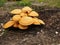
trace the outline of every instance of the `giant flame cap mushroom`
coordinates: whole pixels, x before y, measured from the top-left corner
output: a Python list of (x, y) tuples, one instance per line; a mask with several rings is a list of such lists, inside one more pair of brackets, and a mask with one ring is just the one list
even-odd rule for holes
[(36, 18), (40, 15), (35, 11), (31, 11), (33, 10), (29, 7), (27, 6), (21, 9), (15, 9), (10, 12), (12, 14), (14, 14), (10, 21), (9, 21), (3, 25), (3, 28), (8, 28), (12, 26), (16, 28), (22, 29), (23, 30), (28, 28), (28, 26), (33, 24), (36, 25), (41, 25), (41, 24), (45, 25), (44, 21), (40, 19)]

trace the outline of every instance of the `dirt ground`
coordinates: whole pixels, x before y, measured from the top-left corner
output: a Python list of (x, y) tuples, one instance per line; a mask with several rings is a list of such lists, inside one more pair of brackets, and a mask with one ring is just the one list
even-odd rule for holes
[[(39, 26), (32, 25), (26, 30), (22, 30), (10, 28), (8, 30), (3, 36), (0, 36), (0, 45), (60, 45), (60, 12), (58, 11), (45, 11), (43, 12), (44, 11), (40, 12), (39, 11), (40, 15), (41, 16), (37, 17), (41, 19), (47, 24)], [(2, 23), (7, 21), (4, 20), (9, 20), (10, 15), (5, 15), (1, 17), (0, 15), (0, 22), (2, 22)], [(1, 25), (0, 24), (0, 26), (1, 26)], [(0, 29), (1, 29), (1, 28), (0, 27)]]

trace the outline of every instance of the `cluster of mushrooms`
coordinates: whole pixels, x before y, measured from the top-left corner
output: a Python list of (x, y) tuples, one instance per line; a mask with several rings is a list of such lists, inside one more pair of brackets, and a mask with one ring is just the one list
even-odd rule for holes
[(6, 28), (5, 29), (13, 26), (13, 27), (21, 29), (23, 29), (23, 30), (28, 28), (28, 26), (33, 24), (36, 25), (41, 25), (41, 24), (45, 25), (44, 21), (40, 19), (36, 18), (40, 15), (35, 11), (33, 10), (29, 7), (27, 6), (21, 9), (15, 9), (10, 12), (12, 14), (14, 14), (12, 18), (10, 19), (12, 20), (10, 20), (2, 26), (4, 27), (2, 28)]

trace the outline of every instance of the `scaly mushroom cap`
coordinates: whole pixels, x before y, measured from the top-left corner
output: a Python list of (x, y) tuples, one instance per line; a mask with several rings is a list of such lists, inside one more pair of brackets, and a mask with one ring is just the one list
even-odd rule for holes
[(21, 9), (15, 9), (10, 12), (12, 14), (20, 14), (21, 13)]
[(19, 22), (20, 24), (25, 26), (30, 25), (33, 23), (33, 18), (29, 17), (25, 17), (21, 18), (21, 20)]
[(28, 26), (23, 26), (19, 24), (18, 27), (19, 29), (23, 29), (23, 30), (28, 28)]
[(18, 21), (21, 19), (20, 15), (15, 15), (11, 18), (13, 19), (11, 20)]
[(34, 22), (33, 24), (37, 25), (44, 24), (45, 24), (43, 21), (37, 18), (33, 18)]
[(7, 23), (3, 25), (3, 28), (8, 28), (12, 26), (13, 24), (14, 26), (15, 21), (8, 21)]
[(27, 6), (23, 8), (22, 7), (22, 12), (29, 13), (33, 10), (29, 7)]
[(39, 16), (39, 14), (37, 12), (33, 11), (29, 14), (27, 15), (35, 17), (33, 16)]
[(21, 13), (20, 16), (23, 17), (27, 16), (27, 14), (25, 13)]

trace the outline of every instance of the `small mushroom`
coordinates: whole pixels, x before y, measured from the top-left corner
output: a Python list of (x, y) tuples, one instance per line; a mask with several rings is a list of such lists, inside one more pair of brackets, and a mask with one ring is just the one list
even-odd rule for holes
[(22, 12), (29, 13), (33, 10), (29, 7), (27, 6), (23, 8), (22, 7)]
[(40, 15), (36, 12), (34, 11), (33, 11), (29, 14), (27, 15), (35, 17), (36, 15), (36, 17)]
[(15, 9), (10, 12), (12, 14), (20, 14), (21, 13), (21, 9)]
[(11, 20), (18, 21), (21, 19), (20, 15), (15, 15), (11, 18), (13, 19)]
[(15, 21), (9, 21), (3, 25), (3, 28), (8, 28), (12, 26), (13, 24), (14, 26)]
[(21, 18), (21, 20), (19, 21), (19, 25), (20, 24), (25, 26), (30, 25), (33, 23), (33, 18), (31, 17), (25, 17)]
[(24, 30), (28, 28), (28, 26), (23, 26), (19, 24), (18, 27), (19, 29), (23, 29)]

